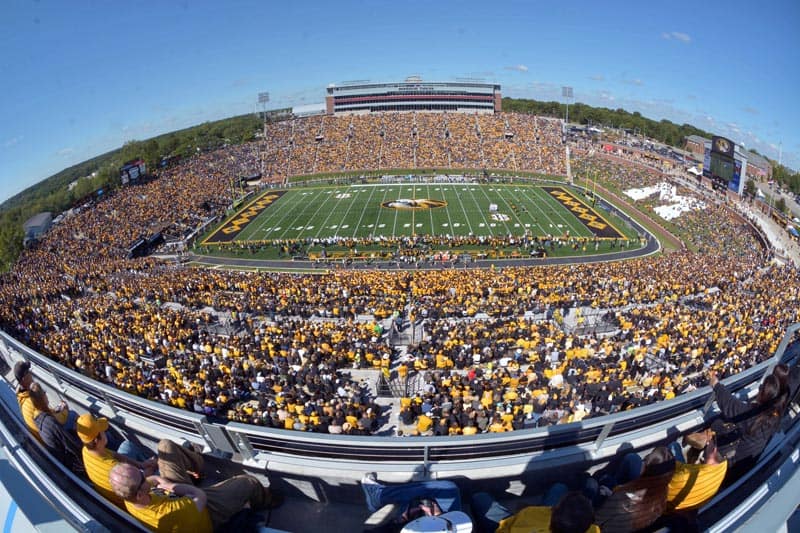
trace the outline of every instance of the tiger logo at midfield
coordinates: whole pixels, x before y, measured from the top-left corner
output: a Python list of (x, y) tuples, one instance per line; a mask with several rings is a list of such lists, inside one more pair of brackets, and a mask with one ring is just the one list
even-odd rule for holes
[(447, 202), (441, 200), (423, 199), (399, 199), (381, 203), (382, 207), (387, 208), (405, 210), (430, 209), (443, 207), (447, 205)]

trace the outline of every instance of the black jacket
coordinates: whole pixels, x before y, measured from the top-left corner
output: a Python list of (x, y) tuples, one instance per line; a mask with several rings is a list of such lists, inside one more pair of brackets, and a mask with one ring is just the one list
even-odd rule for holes
[(82, 461), (82, 446), (77, 437), (73, 434), (69, 432), (57, 421), (53, 415), (47, 412), (40, 412), (35, 421), (38, 430), (41, 438), (47, 449), (52, 454), (63, 464), (76, 473), (81, 473), (85, 472)]
[(735, 397), (722, 383), (718, 383), (714, 388), (717, 403), (720, 409), (723, 419), (728, 425), (719, 424), (711, 425), (717, 433), (717, 444), (720, 450), (729, 461), (729, 468), (740, 461), (755, 462), (769, 441), (780, 425), (780, 416), (759, 416), (765, 409), (755, 403), (744, 402)]
[(673, 475), (673, 470), (662, 474), (651, 476), (644, 476), (614, 488), (613, 493), (595, 510), (595, 522), (603, 533), (626, 533), (646, 528), (652, 524), (665, 512), (667, 503), (668, 485)]
[(791, 368), (789, 376), (788, 385), (788, 398), (790, 402), (797, 401), (796, 397), (799, 389), (800, 389), (800, 365), (796, 365)]

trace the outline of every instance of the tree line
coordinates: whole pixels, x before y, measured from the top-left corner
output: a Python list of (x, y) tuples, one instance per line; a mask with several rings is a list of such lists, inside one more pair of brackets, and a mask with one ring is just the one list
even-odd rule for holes
[(7, 271), (22, 251), (23, 223), (37, 213), (49, 211), (56, 215), (69, 209), (100, 189), (107, 192), (121, 186), (119, 172), (124, 163), (137, 159), (145, 160), (148, 172), (155, 170), (163, 158), (169, 157), (188, 158), (198, 153), (217, 149), (227, 144), (234, 145), (253, 140), (261, 128), (262, 122), (259, 117), (249, 114), (206, 123), (162, 135), (146, 140), (132, 140), (117, 149), (65, 169), (28, 188), (0, 204), (0, 271)]
[[(713, 135), (689, 124), (679, 125), (665, 119), (657, 121), (644, 117), (638, 111), (630, 112), (620, 108), (612, 109), (601, 107), (594, 107), (581, 103), (574, 103), (569, 106), (569, 118), (571, 123), (600, 126), (632, 130), (644, 136), (672, 146), (681, 147), (684, 143), (685, 138), (691, 135), (699, 135), (710, 139)], [(564, 118), (566, 113), (566, 105), (558, 102), (545, 102), (522, 99), (503, 98), (502, 105), (504, 111), (527, 113), (558, 118)]]

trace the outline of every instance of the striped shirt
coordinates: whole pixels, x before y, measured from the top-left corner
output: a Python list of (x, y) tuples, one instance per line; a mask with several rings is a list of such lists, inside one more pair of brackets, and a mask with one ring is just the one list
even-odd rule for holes
[(717, 492), (725, 477), (727, 470), (727, 462), (716, 464), (685, 464), (677, 461), (675, 471), (668, 486), (667, 503), (668, 510), (690, 509), (699, 507), (711, 499)]
[(126, 501), (124, 506), (130, 514), (152, 531), (171, 533), (187, 532), (196, 533), (211, 533), (213, 529), (212, 522), (207, 507), (199, 512), (193, 500), (189, 496), (179, 497), (150, 493), (151, 503), (147, 506), (139, 506)]
[(123, 500), (113, 492), (109, 479), (109, 475), (111, 470), (118, 462), (114, 455), (110, 450), (106, 449), (99, 455), (91, 451), (84, 446), (82, 452), (83, 460), (87, 475), (92, 482), (96, 490), (107, 499), (118, 506), (123, 508)]
[(36, 409), (30, 396), (28, 390), (23, 390), (18, 392), (17, 393), (17, 398), (24, 421), (29, 430), (40, 443), (42, 442), (38, 429), (35, 423), (35, 413)]

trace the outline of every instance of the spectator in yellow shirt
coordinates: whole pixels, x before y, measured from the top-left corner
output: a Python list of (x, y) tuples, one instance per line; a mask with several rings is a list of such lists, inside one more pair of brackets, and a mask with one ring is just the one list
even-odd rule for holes
[[(16, 394), (21, 413), (28, 429), (38, 441), (42, 442), (35, 420), (37, 414), (37, 410), (30, 395), (30, 389), (34, 382), (32, 373), (30, 369), (30, 363), (26, 361), (20, 361), (15, 364), (14, 371), (15, 378), (18, 383)], [(57, 407), (48, 409), (52, 412), (54, 417), (66, 430), (73, 431), (75, 428), (76, 413), (68, 408), (66, 403), (62, 400)]]
[(667, 512), (681, 511), (699, 508), (711, 499), (718, 491), (726, 475), (728, 463), (721, 458), (717, 451), (714, 439), (710, 439), (704, 451), (704, 461), (700, 464), (687, 464), (677, 443), (673, 443), (670, 448), (676, 458), (676, 464), (675, 471), (668, 485), (667, 502)]
[[(236, 476), (204, 489), (185, 483), (176, 483), (159, 476), (148, 476), (134, 466), (126, 463), (119, 463), (113, 467), (109, 474), (109, 483), (117, 497), (121, 498), (127, 511), (152, 531), (207, 533), (220, 529), (237, 513), (247, 506), (255, 511), (278, 507), (282, 499), (261, 484), (256, 478), (246, 475)], [(155, 493), (153, 489), (168, 491), (167, 495)]]

